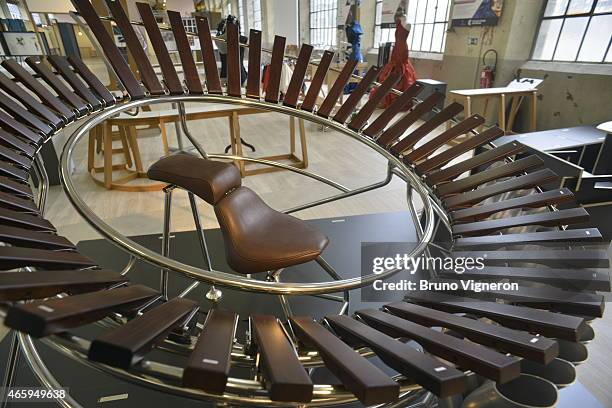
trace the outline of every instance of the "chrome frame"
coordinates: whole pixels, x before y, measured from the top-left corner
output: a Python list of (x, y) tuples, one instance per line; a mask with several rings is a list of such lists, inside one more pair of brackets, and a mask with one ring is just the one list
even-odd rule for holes
[[(243, 279), (211, 269), (206, 271), (168, 259), (144, 248), (120, 234), (97, 217), (78, 195), (70, 176), (69, 162), (75, 145), (94, 126), (118, 113), (149, 104), (162, 103), (178, 103), (182, 130), (203, 157), (208, 157), (188, 131), (184, 117), (184, 102), (214, 102), (240, 104), (287, 114), (316, 123), (324, 127), (333, 129), (365, 144), (387, 158), (389, 167), (386, 179), (380, 182), (352, 190), (304, 170), (299, 170), (281, 163), (230, 155), (209, 155), (214, 158), (250, 161), (283, 168), (318, 180), (339, 189), (343, 193), (284, 211), (290, 213), (348, 197), (382, 187), (390, 182), (394, 173), (408, 183), (407, 196), (412, 217), (417, 220), (415, 227), (421, 241), (410, 255), (415, 256), (426, 250), (439, 220), (450, 230), (450, 221), (437, 199), (431, 195), (431, 190), (401, 161), (380, 147), (370, 139), (331, 120), (321, 118), (313, 114), (256, 100), (248, 100), (226, 96), (203, 95), (149, 98), (120, 104), (92, 117), (72, 134), (65, 145), (61, 158), (60, 173), (63, 187), (71, 203), (93, 228), (105, 238), (130, 254), (130, 259), (122, 274), (128, 273), (138, 258), (162, 268), (161, 288), (167, 294), (167, 271), (177, 272), (196, 280), (180, 296), (186, 295), (202, 281), (250, 291), (281, 295), (311, 295), (332, 299), (331, 293), (362, 287), (377, 279), (387, 278), (400, 271), (389, 270), (380, 275), (341, 280), (336, 282), (300, 283), (260, 282), (247, 277)], [(209, 395), (201, 391), (176, 386), (182, 370), (177, 367), (146, 360), (138, 368), (141, 373), (134, 373), (87, 361), (88, 341), (66, 333), (42, 340), (45, 344), (85, 365), (147, 387), (193, 398), (218, 401), (228, 404), (279, 406), (288, 405), (268, 400), (260, 382), (230, 378), (228, 385), (230, 391), (222, 396)], [(41, 360), (30, 336), (20, 333), (15, 336), (16, 344), (20, 344), (26, 358), (37, 378), (49, 389), (62, 387)], [(315, 385), (315, 399), (307, 406), (327, 406), (353, 402), (357, 398), (345, 390), (327, 385)], [(401, 396), (397, 402), (383, 405), (389, 408), (407, 406), (407, 400), (415, 401), (423, 391), (421, 387), (400, 376), (396, 376), (401, 386)], [(424, 206), (425, 227), (420, 224), (418, 214), (411, 199), (414, 191), (421, 196)], [(42, 183), (38, 196), (41, 212), (44, 208), (48, 183)], [(60, 406), (80, 408), (79, 403), (69, 397), (57, 401)], [(40, 157), (41, 163), (35, 163), (34, 171), (46, 178)], [(163, 227), (168, 233), (164, 248), (169, 244), (169, 211), (168, 220)], [(430, 393), (419, 402), (431, 399)], [(80, 26), (84, 24), (79, 19), (75, 18)], [(108, 17), (100, 17), (104, 20), (113, 20)], [(73, 18), (79, 14), (71, 12)], [(115, 72), (109, 67), (109, 74)]]
[[(426, 250), (438, 223), (434, 215), (441, 215), (441, 222), (449, 227), (448, 218), (434, 197), (430, 188), (406, 165), (377, 144), (371, 139), (340, 124), (313, 114), (277, 104), (220, 95), (205, 95), (201, 96), (165, 96), (123, 103), (94, 115), (71, 134), (64, 146), (60, 160), (60, 174), (62, 185), (68, 198), (76, 209), (95, 230), (108, 240), (130, 254), (130, 260), (122, 273), (127, 273), (138, 258), (161, 268), (160, 285), (163, 294), (167, 297), (167, 277), (169, 271), (180, 273), (195, 280), (179, 296), (185, 296), (203, 282), (249, 291), (279, 295), (286, 299), (285, 295), (311, 295), (343, 303), (340, 313), (347, 313), (349, 303), (349, 290), (366, 286), (375, 280), (388, 278), (400, 270), (390, 270), (378, 275), (336, 280), (339, 276), (323, 259), (317, 259), (318, 264), (335, 280), (325, 282), (303, 283), (254, 280), (249, 275), (242, 277), (213, 270), (204, 270), (169, 259), (170, 218), (171, 194), (175, 186), (170, 186), (166, 189), (164, 224), (164, 234), (166, 238), (162, 243), (162, 256), (143, 247), (120, 234), (101, 220), (81, 199), (72, 181), (69, 164), (76, 145), (96, 125), (120, 112), (136, 109), (144, 105), (163, 103), (178, 103), (183, 133), (203, 157), (228, 160), (249, 161), (285, 169), (314, 179), (337, 189), (340, 194), (284, 211), (293, 212), (352, 196), (383, 187), (396, 175), (407, 183), (407, 198), (411, 198), (414, 191), (419, 195), (423, 204), (424, 227), (415, 226), (421, 240), (410, 255), (415, 256)], [(208, 154), (188, 130), (184, 115), (184, 102), (205, 102), (243, 105), (286, 114), (325, 126), (362, 143), (374, 150), (388, 161), (386, 178), (379, 182), (352, 190), (331, 180), (306, 170), (296, 168), (283, 163), (234, 155)], [(231, 378), (228, 382), (228, 392), (222, 396), (208, 395), (198, 390), (188, 389), (175, 385), (181, 369), (153, 361), (145, 361), (134, 369), (140, 372), (130, 372), (87, 361), (85, 352), (88, 341), (66, 333), (42, 340), (55, 349), (84, 364), (138, 384), (180, 395), (232, 404), (237, 403), (244, 405), (287, 406), (269, 400), (260, 381)], [(328, 385), (315, 385), (315, 399), (307, 406), (327, 406), (353, 402), (357, 398), (340, 387), (332, 387)], [(422, 400), (421, 387), (398, 375), (402, 390), (400, 402)], [(254, 367), (256, 359), (241, 353), (232, 353), (233, 360)], [(305, 366), (316, 367), (322, 364), (319, 355), (308, 357), (304, 362)], [(166, 341), (160, 348), (171, 351), (176, 348), (171, 341)], [(409, 202), (409, 209), (413, 217), (419, 218), (414, 205)], [(372, 354), (368, 349), (358, 351), (363, 355)], [(343, 291), (343, 297), (331, 294)], [(195, 207), (195, 200), (190, 199), (190, 206)], [(395, 403), (384, 406), (401, 406)], [(194, 220), (197, 214), (197, 205)]]

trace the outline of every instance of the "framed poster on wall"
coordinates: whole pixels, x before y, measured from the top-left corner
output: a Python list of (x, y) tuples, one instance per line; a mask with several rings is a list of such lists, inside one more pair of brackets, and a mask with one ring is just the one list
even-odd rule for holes
[(42, 50), (35, 33), (33, 32), (3, 32), (2, 34), (8, 53), (13, 56), (30, 56), (43, 55)]
[(497, 25), (503, 9), (503, 0), (455, 0), (452, 12), (452, 27), (471, 26), (493, 26)]

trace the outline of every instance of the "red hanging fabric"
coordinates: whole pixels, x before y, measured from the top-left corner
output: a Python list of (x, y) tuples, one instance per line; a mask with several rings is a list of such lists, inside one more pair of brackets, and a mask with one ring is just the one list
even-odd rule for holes
[[(395, 89), (403, 92), (416, 82), (416, 73), (414, 68), (409, 59), (409, 52), (407, 43), (407, 39), (409, 32), (402, 24), (402, 19), (396, 19), (395, 42), (389, 61), (383, 68), (379, 75), (378, 82), (382, 82), (393, 72), (397, 73), (401, 75), (400, 81), (396, 84)], [(384, 98), (381, 103), (380, 107), (385, 108), (391, 104), (398, 96), (390, 92)], [(371, 95), (378, 89), (374, 87), (370, 93)], [(411, 107), (409, 106), (404, 109), (407, 110)]]

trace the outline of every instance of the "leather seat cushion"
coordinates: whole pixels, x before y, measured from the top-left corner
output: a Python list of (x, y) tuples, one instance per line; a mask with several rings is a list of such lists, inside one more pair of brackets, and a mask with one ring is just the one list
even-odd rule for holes
[(214, 205), (229, 191), (241, 185), (241, 177), (237, 168), (231, 164), (197, 157), (190, 154), (176, 154), (162, 158), (150, 167), (146, 175), (151, 179), (173, 184), (192, 192), (210, 204)]
[(229, 265), (237, 272), (245, 274), (261, 272), (292, 266), (313, 260), (320, 255), (329, 242), (326, 236), (303, 221), (292, 216), (281, 213), (269, 207), (255, 192), (245, 187), (240, 187), (219, 202), (214, 208), (224, 237), (226, 254)]

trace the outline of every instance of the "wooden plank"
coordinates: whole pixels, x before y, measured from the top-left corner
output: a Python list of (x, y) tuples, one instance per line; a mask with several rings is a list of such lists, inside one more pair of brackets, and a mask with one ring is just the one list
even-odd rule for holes
[(55, 227), (48, 221), (40, 216), (11, 210), (3, 208), (0, 208), (0, 222), (4, 225), (10, 225), (17, 226), (21, 228), (26, 228), (43, 231), (55, 231)]
[(236, 24), (231, 22), (226, 24), (226, 37), (227, 53), (226, 57), (227, 65), (227, 91), (228, 95), (236, 97), (241, 97), (241, 86), (242, 82), (241, 73), (241, 68), (242, 64), (240, 58), (240, 49), (238, 28)]
[(378, 107), (384, 98), (399, 81), (401, 77), (398, 73), (392, 72), (391, 73), (376, 90), (373, 94), (371, 94), (367, 102), (351, 120), (347, 126), (354, 131), (358, 131), (365, 125), (367, 121)]
[(309, 112), (313, 111), (318, 97), (328, 71), (334, 56), (334, 52), (330, 51), (324, 51), (323, 55), (318, 65), (317, 69), (309, 87), (305, 97), (301, 105), (301, 109)]
[(38, 208), (31, 198), (24, 198), (17, 195), (4, 192), (0, 192), (0, 204), (4, 207), (6, 207), (13, 210), (29, 212), (38, 214), (39, 212)]
[(310, 317), (291, 317), (290, 322), (293, 329), (300, 342), (307, 347), (315, 348), (321, 356), (327, 368), (343, 383), (344, 387), (355, 395), (361, 403), (367, 406), (395, 401), (399, 396), (399, 385), (378, 368), (361, 356), (354, 350), (316, 322)]
[(270, 65), (269, 66), (270, 73), (267, 87), (265, 91), (265, 99), (267, 102), (276, 103), (279, 101), (280, 85), (286, 40), (286, 38), (281, 36), (276, 35), (274, 39)]
[[(24, 141), (27, 137), (20, 138), (0, 128), (0, 144), (1, 144), (10, 148), (13, 148), (18, 150), (32, 160), (34, 154), (37, 148), (28, 142)], [(41, 136), (34, 133), (31, 130), (30, 132), (33, 136), (42, 138)], [(0, 115), (4, 115), (4, 113), (0, 111)]]
[(83, 79), (87, 84), (97, 95), (100, 98), (104, 101), (107, 107), (114, 105), (117, 102), (115, 97), (102, 83), (80, 58), (70, 56), (67, 57), (68, 61), (74, 69)]
[(412, 151), (404, 156), (404, 161), (411, 163), (414, 163), (424, 158), (456, 137), (457, 137), (470, 131), (483, 124), (485, 120), (482, 116), (475, 114), (463, 120), (457, 124), (446, 130), (431, 140), (416, 148)]
[(182, 64), (185, 82), (190, 94), (202, 95), (204, 92), (193, 56), (182, 19), (181, 14), (178, 12), (169, 10), (167, 13)]
[(495, 202), (451, 212), (450, 215), (454, 222), (463, 221), (469, 221), (483, 219), (495, 213), (512, 209), (525, 208), (536, 208), (543, 207), (547, 205), (564, 203), (574, 198), (573, 192), (566, 188), (562, 188), (524, 196)]
[(202, 50), (202, 53), (206, 78), (207, 92), (213, 94), (223, 94), (216, 62), (211, 33), (208, 20), (207, 18), (200, 16), (196, 16), (196, 24)]
[(0, 160), (9, 162), (27, 170), (31, 169), (32, 165), (32, 159), (23, 154), (7, 147), (0, 145)]
[(482, 258), (485, 265), (493, 265), (519, 263), (533, 263), (552, 266), (572, 268), (605, 268), (609, 266), (609, 259), (606, 251), (598, 249), (587, 249), (576, 248), (572, 249), (552, 249), (518, 250), (508, 250), (490, 251), (486, 250), (478, 251), (454, 251), (451, 253), (452, 257), (464, 257)]
[(42, 121), (41, 118), (25, 108), (7, 95), (4, 92), (0, 91), (0, 106), (11, 116), (14, 121), (19, 121), (23, 125), (27, 126), (47, 136), (51, 135), (54, 131), (50, 124)]
[(444, 293), (411, 291), (406, 296), (412, 300), (436, 309), (456, 313), (465, 313), (488, 318), (510, 328), (536, 333), (546, 336), (573, 341), (577, 341), (588, 327), (584, 318), (525, 307), (457, 296)]
[(249, 36), (248, 72), (247, 81), (246, 96), (252, 98), (259, 99), (261, 92), (261, 31), (252, 29), (251, 28)]
[(158, 292), (146, 286), (140, 285), (132, 285), (126, 287), (82, 294), (66, 297), (15, 305), (8, 310), (4, 325), (38, 338), (64, 331), (68, 329), (94, 322), (117, 310), (137, 307), (159, 296)]
[(398, 302), (385, 305), (384, 309), (397, 316), (427, 327), (445, 327), (463, 335), (470, 340), (498, 350), (538, 362), (542, 364), (547, 364), (558, 355), (559, 349), (557, 342), (542, 336), (536, 336), (525, 332), (490, 324), (480, 321), (405, 302)]
[(101, 290), (105, 288), (123, 283), (128, 281), (128, 279), (115, 272), (104, 270), (78, 271), (68, 270), (66, 271), (54, 271), (52, 273), (45, 271), (0, 273), (0, 300), (5, 301), (13, 301), (45, 298), (54, 296), (60, 293), (69, 293), (74, 294)]
[(346, 61), (344, 66), (335, 81), (321, 105), (317, 111), (317, 115), (326, 118), (328, 118), (336, 104), (337, 101), (342, 94), (346, 85), (350, 79), (357, 65), (357, 61), (351, 59)]
[(409, 107), (413, 102), (413, 98), (422, 90), (422, 85), (416, 82), (411, 87), (406, 90), (399, 96), (368, 126), (363, 131), (363, 133), (373, 138), (378, 137), (379, 133), (388, 126), (398, 113)]
[(113, 106), (117, 101), (113, 94), (109, 91), (80, 58), (68, 57), (68, 62), (87, 84), (95, 92), (98, 99), (102, 99), (107, 106)]
[(603, 237), (597, 228), (586, 228), (584, 229), (574, 229), (551, 231), (545, 231), (522, 233), (468, 237), (460, 238), (454, 240), (454, 248), (465, 249), (473, 248), (476, 249), (502, 247), (513, 245), (520, 245), (535, 244), (555, 242), (577, 242), (602, 241)]
[[(592, 317), (602, 317), (605, 306), (605, 298), (601, 295), (587, 292), (573, 291), (566, 290), (550, 287), (537, 287), (519, 286), (519, 290), (484, 290), (477, 293), (470, 291), (462, 291), (462, 294), (468, 297), (472, 297), (496, 299), (504, 299), (515, 304), (522, 304), (532, 307), (545, 309), (559, 312)], [(454, 282), (451, 280), (445, 279), (440, 282)]]
[(22, 247), (38, 248), (52, 250), (64, 250), (66, 249), (75, 250), (75, 245), (64, 237), (52, 233), (32, 231), (32, 230), (12, 226), (0, 225), (0, 241)]
[(90, 109), (85, 101), (73, 91), (66, 86), (46, 65), (36, 58), (28, 57), (25, 61), (32, 70), (36, 73), (64, 100), (69, 103), (72, 107), (78, 111), (79, 115), (83, 115), (89, 112)]
[(41, 249), (35, 249), (12, 246), (10, 247), (0, 247), (0, 270), (8, 270), (30, 266), (45, 269), (75, 269), (96, 266), (94, 261), (76, 252), (62, 251), (53, 251)]
[(159, 343), (163, 342), (169, 333), (183, 324), (199, 310), (199, 304), (192, 300), (181, 298), (175, 298), (158, 306), (131, 320), (125, 324), (105, 333), (92, 341), (88, 354), (89, 360), (100, 362), (115, 367), (127, 369), (138, 362)]
[(0, 190), (3, 190), (9, 193), (14, 197), (20, 196), (25, 197), (29, 199), (33, 199), (33, 194), (30, 186), (26, 183), (22, 183), (9, 178), (8, 177), (0, 176)]
[(459, 366), (464, 369), (468, 369), (485, 377), (501, 383), (517, 378), (520, 374), (520, 360), (515, 357), (504, 355), (481, 345), (463, 340), (431, 329), (378, 310), (368, 309), (355, 312), (369, 325), (382, 332), (394, 337), (402, 337), (412, 339), (424, 347), (427, 351)]
[(589, 214), (583, 207), (525, 215), (506, 218), (482, 221), (471, 223), (455, 225), (452, 229), (453, 235), (469, 236), (489, 234), (493, 232), (508, 228), (537, 225), (546, 226), (558, 226), (586, 222), (590, 219)]
[(313, 385), (311, 380), (298, 358), (295, 350), (275, 317), (267, 315), (251, 315), (252, 337), (258, 348), (260, 355), (260, 361), (270, 398), (274, 401), (295, 402), (310, 402), (313, 394)]
[(340, 123), (345, 123), (356, 107), (371, 85), (377, 78), (379, 71), (378, 67), (372, 66), (367, 72), (363, 78), (359, 82), (356, 88), (352, 91), (347, 99), (338, 110), (336, 114), (334, 115), (333, 120)]
[(342, 339), (352, 345), (364, 345), (372, 349), (381, 360), (387, 365), (405, 376), (414, 380), (428, 390), (443, 398), (464, 392), (467, 388), (467, 377), (463, 372), (442, 362), (437, 359), (368, 326), (356, 320), (344, 315), (326, 316), (327, 321)]
[[(407, 135), (391, 147), (391, 152), (397, 155), (402, 154), (407, 150), (413, 148), (416, 143), (426, 136), (436, 128), (452, 118), (463, 110), (463, 105), (456, 103), (452, 103), (437, 113), (416, 129)], [(423, 115), (416, 112), (416, 108), (415, 106), (414, 118), (418, 119)], [(404, 124), (408, 124), (404, 129), (406, 129), (411, 125), (406, 122)], [(400, 136), (405, 132), (401, 131)], [(425, 105), (422, 110), (426, 109)]]
[(311, 55), (314, 47), (308, 44), (302, 44), (298, 58), (295, 64), (292, 76), (283, 100), (284, 105), (293, 107), (297, 107), (299, 96), (302, 90), (305, 75), (308, 68)]
[(99, 99), (89, 88), (73, 71), (66, 58), (62, 56), (54, 55), (47, 57), (47, 61), (53, 66), (61, 77), (74, 89), (75, 93), (82, 98), (93, 107), (94, 110), (98, 110), (103, 107), (102, 98)]
[[(609, 270), (552, 268), (542, 267), (517, 267), (495, 266), (487, 266), (481, 269), (473, 269), (467, 270), (461, 275), (462, 279), (473, 279), (494, 281), (498, 281), (508, 279), (513, 282), (518, 281), (529, 281), (545, 283), (555, 287), (570, 289), (577, 289), (609, 292), (611, 290)], [(443, 276), (449, 276), (456, 277), (456, 273), (453, 271), (440, 270), (439, 274)]]
[(27, 182), (29, 178), (29, 172), (14, 165), (10, 163), (4, 161), (0, 161), (0, 175), (4, 175), (15, 179), (21, 182)]
[(164, 80), (166, 86), (171, 95), (180, 95), (184, 94), (183, 86), (180, 81), (172, 60), (169, 54), (151, 7), (148, 3), (137, 2), (136, 5), (146, 31), (158, 61)]
[(0, 74), (0, 87), (10, 95), (19, 101), (25, 106), (30, 109), (46, 121), (49, 122), (54, 130), (58, 130), (65, 123), (56, 113), (52, 111), (46, 106), (34, 98), (29, 92), (17, 85), (14, 81), (10, 79), (4, 74)]
[[(401, 137), (408, 128), (419, 120), (422, 116), (431, 111), (431, 110), (437, 103), (443, 99), (443, 94), (436, 92), (427, 97), (427, 98), (415, 106), (407, 113), (384, 131), (376, 140), (382, 146), (387, 146), (391, 144)], [(375, 121), (372, 126), (377, 123)]]
[(541, 184), (557, 180), (558, 176), (552, 171), (548, 169), (544, 169), (538, 171), (497, 183), (471, 191), (456, 195), (442, 201), (448, 209), (456, 209), (457, 207), (469, 205), (477, 203), (487, 198), (503, 193), (522, 189), (531, 188)]
[(183, 371), (182, 384), (186, 387), (201, 389), (209, 393), (221, 395), (225, 390), (230, 370), (232, 349), (238, 320), (238, 314), (218, 309), (211, 309), (208, 313), (203, 329)]
[(137, 66), (140, 77), (145, 86), (151, 95), (163, 95), (165, 91), (159, 80), (145, 51), (126, 13), (123, 9), (120, 1), (112, 0), (106, 0), (106, 3), (114, 19), (124, 38), (126, 45), (133, 57), (134, 62)]
[(115, 72), (133, 101), (145, 97), (144, 90), (134, 75), (115, 43), (114, 38), (110, 36), (89, 0), (71, 0), (76, 9), (87, 24), (103, 50)]
[(492, 127), (474, 136), (472, 136), (466, 141), (441, 152), (440, 153), (429, 158), (416, 166), (416, 170), (421, 173), (428, 173), (443, 166), (455, 158), (463, 154), (487, 143), (503, 135), (503, 131), (496, 127)]
[(12, 59), (6, 59), (0, 64), (28, 89), (37, 95), (40, 100), (47, 106), (63, 116), (67, 122), (74, 120), (76, 116), (76, 112), (72, 110), (61, 100), (53, 94), (18, 63)]
[(544, 162), (538, 155), (531, 155), (520, 159), (494, 167), (490, 167), (484, 171), (478, 172), (472, 175), (447, 183), (436, 186), (436, 195), (443, 197), (471, 190), (488, 182), (520, 174), (536, 168), (542, 167)]

